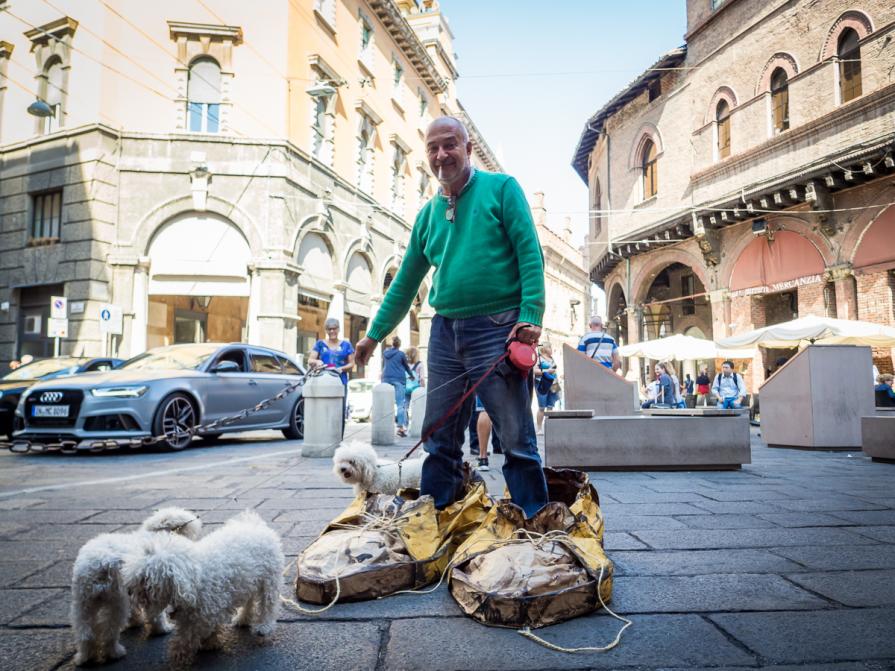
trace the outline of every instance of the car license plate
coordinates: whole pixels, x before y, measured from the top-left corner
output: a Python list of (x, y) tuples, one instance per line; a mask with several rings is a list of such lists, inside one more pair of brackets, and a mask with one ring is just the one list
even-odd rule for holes
[(68, 417), (69, 411), (69, 405), (34, 405), (32, 413), (33, 417), (46, 417), (44, 418)]

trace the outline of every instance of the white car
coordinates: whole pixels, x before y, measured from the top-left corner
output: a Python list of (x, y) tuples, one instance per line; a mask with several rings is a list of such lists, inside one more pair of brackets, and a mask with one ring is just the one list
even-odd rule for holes
[(372, 390), (377, 381), (369, 379), (353, 379), (348, 382), (348, 395), (347, 399), (349, 410), (349, 415), (352, 420), (360, 422), (370, 421), (372, 412), (372, 405), (373, 401)]

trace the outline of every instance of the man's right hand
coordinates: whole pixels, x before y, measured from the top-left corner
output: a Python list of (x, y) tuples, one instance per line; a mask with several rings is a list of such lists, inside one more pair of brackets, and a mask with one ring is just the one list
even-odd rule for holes
[(355, 345), (355, 362), (359, 365), (366, 365), (379, 343), (375, 340), (368, 337), (364, 337)]

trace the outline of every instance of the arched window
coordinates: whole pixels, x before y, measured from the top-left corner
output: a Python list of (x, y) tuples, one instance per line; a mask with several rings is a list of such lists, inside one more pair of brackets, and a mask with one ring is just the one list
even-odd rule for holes
[(658, 162), (656, 146), (653, 141), (647, 140), (643, 146), (641, 164), (643, 179), (643, 194), (644, 200), (651, 198), (657, 194), (658, 188)]
[(784, 69), (779, 67), (772, 72), (771, 81), (771, 89), (773, 117), (773, 125), (776, 134), (789, 129), (789, 106), (788, 83), (788, 75)]
[(839, 36), (837, 47), (837, 55), (839, 59), (840, 103), (845, 103), (858, 97), (862, 94), (861, 67), (861, 58), (858, 34), (853, 28), (846, 28)]
[(730, 106), (726, 100), (720, 100), (716, 108), (717, 138), (717, 148), (719, 160), (726, 158), (730, 155), (731, 151), (730, 118)]
[(56, 131), (63, 125), (63, 115), (64, 73), (61, 60), (57, 58), (50, 61), (45, 68), (45, 89), (43, 98), (53, 111), (53, 115), (46, 118), (44, 132), (49, 133)]
[(187, 98), (188, 126), (189, 130), (193, 132), (218, 133), (220, 129), (221, 75), (221, 68), (215, 60), (207, 57), (202, 57), (193, 61), (189, 70)]

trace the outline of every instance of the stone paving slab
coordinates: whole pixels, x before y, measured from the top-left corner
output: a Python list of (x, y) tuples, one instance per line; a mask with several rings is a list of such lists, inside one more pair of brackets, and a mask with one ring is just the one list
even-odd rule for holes
[[(722, 665), (751, 665), (756, 657), (743, 651), (705, 620), (695, 615), (647, 615), (632, 617), (634, 624), (625, 635), (622, 645), (608, 652), (570, 655), (552, 651), (522, 638), (515, 631), (482, 626), (468, 618), (424, 618), (391, 622), (384, 668), (388, 670), (453, 671), (458, 668), (500, 670), (585, 669), (615, 669), (624, 666), (681, 666), (691, 668), (697, 664)], [(590, 615), (538, 631), (543, 638), (567, 646), (601, 646), (611, 642), (621, 623), (605, 615)]]
[(646, 575), (650, 576), (759, 573), (784, 573), (803, 570), (802, 566), (794, 561), (781, 557), (767, 550), (741, 549), (734, 552), (727, 550), (705, 550), (657, 552), (651, 551), (628, 551), (614, 552), (610, 556), (616, 567), (616, 576), (631, 576)]
[(36, 561), (20, 560), (22, 561), (0, 561), (0, 587), (7, 587), (15, 584), (21, 581), (30, 575), (45, 569), (53, 564), (47, 561), (40, 562)]
[(623, 531), (665, 529), (678, 529), (688, 527), (685, 523), (671, 517), (647, 515), (614, 515), (610, 518), (607, 518), (605, 522), (606, 529), (619, 530)]
[(893, 633), (895, 609), (862, 608), (807, 612), (751, 613), (713, 615), (708, 618), (767, 661), (775, 663), (805, 663), (817, 661), (887, 659), (895, 658), (895, 637)]
[(655, 549), (698, 549), (764, 547), (795, 545), (838, 545), (869, 544), (874, 541), (841, 529), (818, 527), (820, 528), (715, 530), (643, 531), (636, 534), (637, 538)]
[(858, 545), (853, 547), (843, 546), (811, 546), (776, 548), (770, 549), (774, 554), (791, 559), (803, 565), (808, 569), (837, 570), (884, 569), (890, 568), (895, 569), (895, 545)]
[(72, 657), (74, 652), (71, 642), (71, 633), (66, 629), (45, 629), (41, 630), (0, 630), (0, 658), (4, 671), (43, 671), (55, 668), (67, 658)]
[(621, 504), (617, 502), (604, 503), (601, 497), (601, 507), (606, 517), (618, 515), (636, 515), (640, 516), (647, 515), (665, 516), (682, 515), (706, 515), (706, 510), (688, 503), (632, 503)]
[(13, 620), (32, 610), (37, 606), (52, 599), (58, 599), (64, 594), (64, 590), (54, 589), (2, 589), (0, 593), (0, 624), (8, 624)]
[(775, 503), (781, 508), (796, 512), (816, 512), (858, 510), (876, 510), (885, 509), (885, 506), (853, 497), (832, 498), (824, 496), (815, 499), (795, 500), (782, 500)]
[(854, 531), (862, 536), (879, 541), (884, 543), (895, 544), (895, 526), (879, 526), (877, 527), (859, 527), (853, 528)]
[(689, 613), (731, 611), (763, 611), (824, 608), (828, 603), (793, 585), (785, 579), (775, 575), (738, 574), (734, 575), (720, 575), (644, 577), (618, 577), (614, 582), (613, 609), (620, 613)]
[(776, 527), (774, 523), (760, 518), (759, 516), (747, 514), (705, 514), (701, 515), (682, 515), (677, 517), (686, 527), (694, 529), (750, 529), (771, 528)]
[(71, 584), (71, 577), (73, 562), (69, 560), (62, 560), (40, 568), (36, 572), (33, 569), (38, 567), (32, 564), (32, 572), (29, 576), (17, 582), (15, 586), (19, 588), (41, 587), (42, 588), (69, 588)]
[(783, 512), (779, 513), (766, 513), (757, 515), (762, 519), (772, 523), (778, 526), (794, 528), (803, 527), (842, 526), (852, 526), (852, 524), (846, 520), (828, 513), (814, 512)]
[[(826, 597), (847, 606), (861, 607), (872, 606), (895, 606), (895, 570), (868, 570), (853, 572), (833, 572), (792, 574), (787, 577), (794, 582)], [(895, 623), (893, 623), (893, 636), (895, 636)]]
[(749, 514), (776, 513), (785, 510), (779, 506), (779, 501), (772, 503), (758, 501), (728, 502), (715, 501), (707, 499), (706, 500), (692, 503), (698, 510), (698, 514), (704, 514), (707, 512), (715, 514)]

